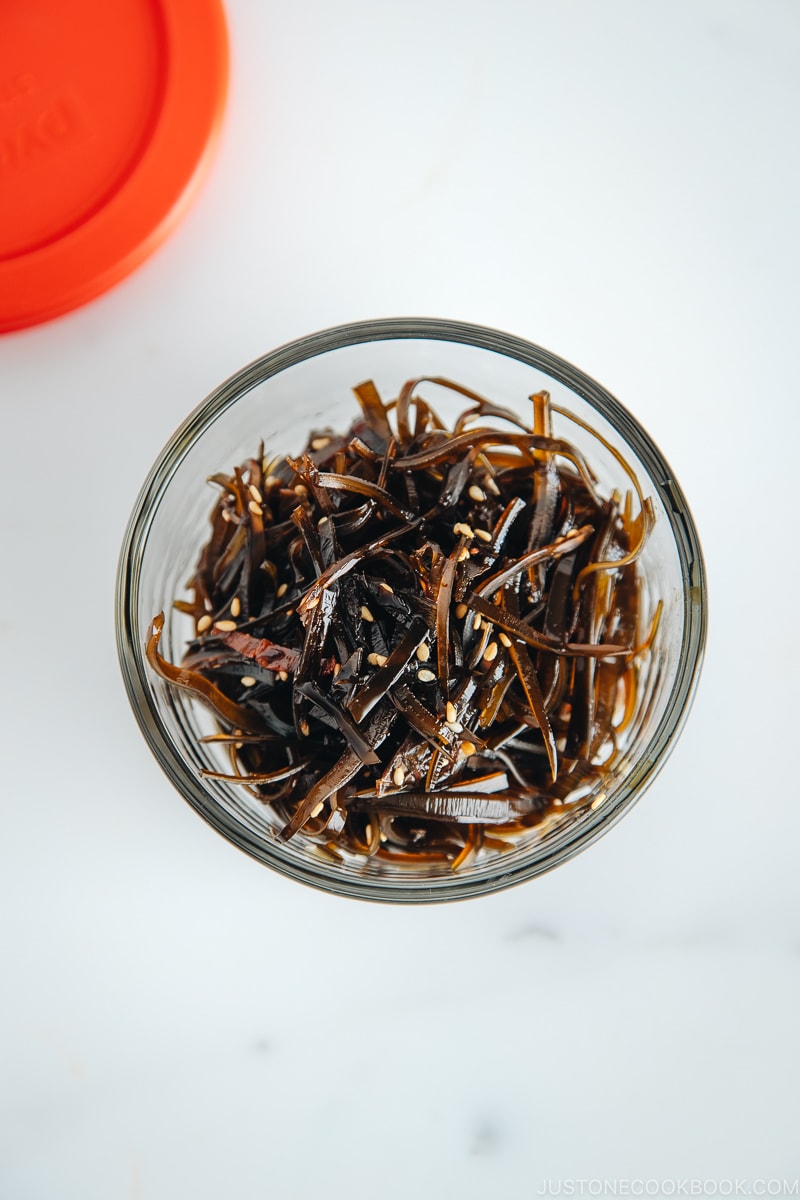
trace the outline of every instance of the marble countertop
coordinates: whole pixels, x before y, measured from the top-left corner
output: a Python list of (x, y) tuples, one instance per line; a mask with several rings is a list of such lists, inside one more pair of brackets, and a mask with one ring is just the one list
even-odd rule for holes
[[(0, 1075), (0, 1195), (6, 1200), (218, 1200), (397, 1197), (676, 1194), (696, 1180), (711, 1194), (798, 1194), (800, 950), (800, 797), (793, 767), (799, 649), (790, 629), (798, 575), (792, 528), (798, 423), (794, 380), (800, 195), (796, 134), (800, 13), (778, 0), (575, 3), (269, 3), (227, 0), (232, 46), (232, 89), (221, 145), (205, 189), (172, 239), (124, 284), (65, 319), (0, 339), (2, 765)], [(245, 363), (288, 339), (350, 319), (411, 314), (452, 317), (502, 328), (552, 349), (607, 385), (656, 438), (686, 492), (704, 544), (710, 583), (710, 635), (705, 669), (691, 718), (668, 764), (639, 805), (599, 843), (549, 876), (487, 899), (410, 911), (329, 898), (276, 876), (222, 841), (175, 794), (141, 738), (120, 681), (114, 644), (113, 591), (118, 547), (139, 486), (166, 438), (206, 392)]]

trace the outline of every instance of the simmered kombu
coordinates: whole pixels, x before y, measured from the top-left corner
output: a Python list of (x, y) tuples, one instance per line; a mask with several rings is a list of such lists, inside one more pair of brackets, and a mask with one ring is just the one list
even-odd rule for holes
[[(354, 388), (361, 414), (347, 433), (312, 432), (300, 457), (253, 458), (210, 481), (220, 489), (208, 539), (190, 584), (195, 599), (176, 605), (194, 619), (196, 631), (179, 668), (166, 662), (157, 650), (164, 616), (154, 620), (146, 651), (153, 670), (212, 707), (221, 729), (210, 739), (230, 747), (231, 771), (215, 775), (247, 789), (276, 812), (285, 839), (302, 830), (334, 858), (341, 850), (412, 864), (438, 860), (459, 868), (479, 850), (501, 851), (552, 812), (570, 806), (607, 772), (636, 707), (638, 676), (655, 629), (642, 630), (642, 588), (636, 560), (654, 518), (633, 474), (628, 494), (599, 495), (591, 466), (570, 442), (552, 435), (548, 393), (533, 395), (529, 428), (514, 414), (445, 379), (409, 380), (394, 401), (385, 405), (371, 381)], [(421, 395), (429, 383), (455, 391), (468, 403), (450, 430)]]

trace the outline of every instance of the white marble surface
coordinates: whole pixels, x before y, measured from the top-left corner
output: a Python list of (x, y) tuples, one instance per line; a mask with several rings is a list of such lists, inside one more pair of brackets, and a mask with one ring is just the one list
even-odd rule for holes
[[(800, 984), (798, 851), (796, 565), (798, 196), (797, 124), (800, 9), (780, 0), (444, 2), (385, 4), (228, 0), (233, 52), (232, 95), (221, 150), (202, 196), (172, 240), (126, 283), (78, 313), (0, 342), (2, 764), (0, 1074), (0, 1195), (5, 1200), (174, 1200), (529, 1196), (588, 1180), (715, 1183), (795, 1180), (800, 1172), (798, 1075)], [(707, 664), (691, 720), (667, 767), (637, 808), (599, 844), (550, 876), (494, 898), (432, 909), (391, 909), (326, 898), (270, 873), (223, 842), (173, 793), (139, 735), (120, 682), (113, 641), (112, 595), (118, 545), (139, 484), (168, 434), (206, 392), (245, 362), (287, 339), (348, 319), (405, 314), (451, 316), (504, 328), (547, 346), (596, 376), (636, 413), (665, 451), (690, 500), (705, 546), (712, 596)]]

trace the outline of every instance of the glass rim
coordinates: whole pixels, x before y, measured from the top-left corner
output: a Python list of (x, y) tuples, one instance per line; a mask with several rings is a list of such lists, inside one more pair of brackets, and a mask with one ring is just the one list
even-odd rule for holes
[[(119, 662), (129, 701), (144, 738), (168, 778), (189, 804), (224, 837), (246, 853), (292, 879), (338, 895), (373, 901), (425, 903), (463, 899), (508, 888), (559, 866), (602, 836), (633, 806), (662, 767), (687, 718), (697, 686), (704, 653), (707, 627), (707, 593), (705, 565), (696, 528), (685, 498), (663, 454), (633, 415), (603, 386), (559, 356), (522, 338), (480, 325), (435, 318), (382, 318), (334, 326), (286, 343), (249, 363), (218, 386), (186, 417), (159, 453), (138, 495), (125, 532), (118, 564), (115, 599), (115, 628)], [(494, 872), (415, 882), (396, 879), (361, 879), (338, 872), (335, 866), (307, 857), (302, 863), (284, 855), (279, 840), (258, 840), (210, 798), (178, 752), (162, 720), (149, 678), (138, 622), (139, 587), (143, 557), (153, 519), (173, 475), (193, 447), (220, 416), (256, 385), (302, 362), (348, 346), (401, 339), (454, 342), (497, 353), (545, 373), (583, 399), (613, 426), (643, 464), (668, 518), (682, 573), (683, 627), (678, 669), (659, 725), (612, 798), (588, 818), (548, 840), (540, 854), (512, 865), (499, 858)]]

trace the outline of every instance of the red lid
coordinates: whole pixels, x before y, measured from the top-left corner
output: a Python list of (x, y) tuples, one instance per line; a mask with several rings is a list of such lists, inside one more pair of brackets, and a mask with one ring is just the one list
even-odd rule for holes
[(60, 315), (102, 293), (134, 269), (171, 232), (195, 188), (221, 120), (227, 81), (227, 41), (221, 0), (0, 0), (0, 331), (18, 329)]

